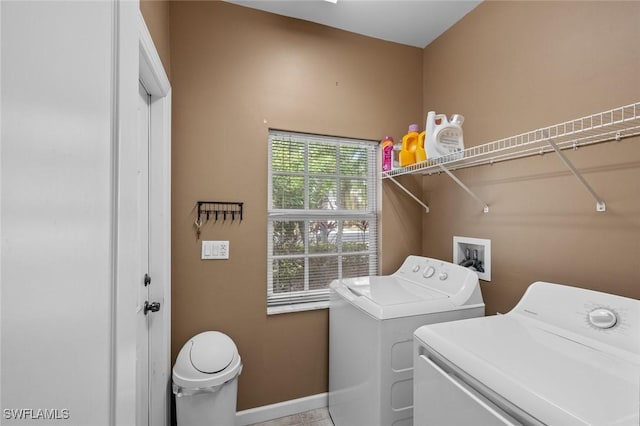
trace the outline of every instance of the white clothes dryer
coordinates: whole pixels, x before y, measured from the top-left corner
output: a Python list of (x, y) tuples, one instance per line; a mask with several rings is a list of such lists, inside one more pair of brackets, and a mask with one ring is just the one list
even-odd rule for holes
[(374, 276), (337, 280), (331, 283), (329, 366), (329, 411), (335, 426), (411, 426), (413, 422), (413, 333), (420, 325), (483, 316), (484, 306), (477, 275), (469, 269), (445, 261), (409, 255), (398, 271), (388, 276)]
[(640, 419), (640, 301), (604, 293), (563, 285), (539, 282), (531, 285), (515, 308), (507, 314), (421, 327), (415, 332), (414, 362), (415, 370), (415, 425), (457, 426), (462, 425), (486, 426), (509, 425), (594, 426), (639, 426)]

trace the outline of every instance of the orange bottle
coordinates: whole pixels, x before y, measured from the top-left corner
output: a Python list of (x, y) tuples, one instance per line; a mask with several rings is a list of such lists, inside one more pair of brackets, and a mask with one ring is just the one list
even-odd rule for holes
[[(426, 160), (426, 154), (424, 148), (424, 136), (421, 138), (418, 132), (419, 128), (417, 124), (411, 124), (406, 135), (403, 136), (402, 148), (400, 152), (400, 166), (402, 167)], [(422, 144), (419, 142), (422, 138)]]

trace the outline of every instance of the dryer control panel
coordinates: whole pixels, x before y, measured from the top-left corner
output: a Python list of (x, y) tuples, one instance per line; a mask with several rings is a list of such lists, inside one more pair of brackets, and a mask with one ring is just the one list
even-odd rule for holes
[(605, 344), (640, 355), (640, 301), (611, 294), (575, 287), (544, 282), (538, 282), (531, 284), (518, 304), (511, 312), (541, 321), (554, 328), (575, 334), (576, 339), (583, 337), (593, 340), (592, 345)]

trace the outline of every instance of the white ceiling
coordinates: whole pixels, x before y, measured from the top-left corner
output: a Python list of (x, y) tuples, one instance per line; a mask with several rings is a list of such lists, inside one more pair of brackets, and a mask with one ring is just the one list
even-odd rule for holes
[(422, 48), (430, 43), (478, 5), (482, 0), (337, 0), (336, 4), (325, 0), (226, 0), (232, 3), (290, 17), (301, 19), (376, 38)]

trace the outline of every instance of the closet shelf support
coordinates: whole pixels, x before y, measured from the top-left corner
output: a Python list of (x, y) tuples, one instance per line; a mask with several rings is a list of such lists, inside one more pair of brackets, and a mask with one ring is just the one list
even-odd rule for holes
[(429, 213), (429, 207), (418, 198), (414, 195), (392, 176), (385, 172), (383, 172), (383, 176), (389, 179), (401, 189), (414, 200), (424, 208), (426, 213)]
[(439, 164), (438, 167), (443, 171), (455, 182), (473, 198), (479, 203), (483, 206), (483, 213), (489, 213), (489, 206), (472, 191), (459, 179), (450, 171), (443, 165)]
[(548, 143), (554, 150), (561, 160), (565, 165), (572, 173), (578, 180), (582, 185), (592, 196), (596, 202), (596, 212), (606, 212), (606, 207), (605, 202), (601, 199), (584, 178), (581, 173), (577, 170), (566, 156), (560, 149), (553, 140), (549, 140)]

